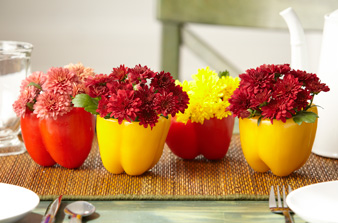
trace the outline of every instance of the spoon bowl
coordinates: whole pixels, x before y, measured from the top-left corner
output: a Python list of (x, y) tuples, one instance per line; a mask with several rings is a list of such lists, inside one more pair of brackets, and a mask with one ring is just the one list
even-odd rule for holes
[(88, 202), (84, 201), (77, 201), (67, 205), (64, 210), (65, 214), (70, 215), (71, 217), (71, 223), (81, 223), (82, 221), (82, 216), (88, 216), (94, 213), (95, 211), (95, 206)]

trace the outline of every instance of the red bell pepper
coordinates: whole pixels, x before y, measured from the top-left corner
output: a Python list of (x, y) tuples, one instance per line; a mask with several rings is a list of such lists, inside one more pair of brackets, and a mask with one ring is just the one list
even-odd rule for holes
[(30, 112), (27, 112), (25, 117), (21, 119), (21, 125), (22, 133), (26, 148), (33, 160), (40, 165), (45, 166), (51, 166), (57, 163), (66, 168), (76, 168), (82, 165), (90, 152), (94, 135), (95, 121), (94, 116), (86, 111), (82, 108), (73, 108), (70, 112), (57, 118), (57, 120), (51, 119), (38, 119), (35, 115)]
[(22, 135), (27, 151), (33, 160), (37, 163), (42, 166), (52, 166), (56, 163), (47, 151), (41, 136), (41, 134), (39, 126), (39, 120), (36, 115), (29, 110), (27, 110), (24, 118), (21, 118), (21, 129)]
[(168, 135), (166, 141), (168, 146), (174, 154), (184, 159), (193, 159), (201, 154), (206, 158), (212, 160), (222, 159), (226, 154), (228, 150), (230, 143), (232, 135), (234, 124), (234, 116), (229, 116), (226, 118), (220, 119), (214, 118), (207, 120), (205, 120), (203, 124), (197, 123), (191, 123), (190, 120), (186, 124), (176, 121), (176, 117), (172, 119), (171, 124)]

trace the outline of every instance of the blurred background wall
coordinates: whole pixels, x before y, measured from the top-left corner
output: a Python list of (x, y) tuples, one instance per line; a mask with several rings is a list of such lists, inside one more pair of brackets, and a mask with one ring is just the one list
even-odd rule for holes
[[(32, 70), (46, 71), (51, 67), (63, 66), (67, 64), (81, 62), (86, 66), (93, 67), (97, 73), (110, 73), (113, 67), (123, 64), (130, 66), (138, 64), (147, 65), (157, 72), (160, 68), (161, 25), (156, 18), (156, 0), (129, 0), (125, 1), (111, 0), (60, 0), (56, 1), (34, 0), (0, 0), (0, 39), (30, 42), (35, 46), (32, 57)], [(252, 29), (245, 29), (234, 27), (225, 27), (206, 25), (191, 25), (191, 29), (197, 33), (212, 46), (228, 58), (243, 71), (249, 68), (254, 68), (262, 64), (279, 63), (290, 63), (290, 49), (288, 32), (280, 31), (271, 31)], [(201, 61), (185, 48), (182, 47), (181, 69), (182, 79), (190, 79), (190, 75), (196, 73), (198, 69), (209, 65)], [(321, 33), (306, 33), (309, 49), (311, 66), (309, 71), (316, 72), (318, 64), (321, 40)]]

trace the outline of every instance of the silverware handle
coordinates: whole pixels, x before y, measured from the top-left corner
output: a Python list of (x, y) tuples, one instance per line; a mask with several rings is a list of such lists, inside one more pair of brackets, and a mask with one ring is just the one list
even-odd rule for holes
[(290, 213), (290, 211), (286, 210), (285, 211), (284, 209), (283, 214), (285, 218), (285, 223), (294, 223), (293, 219)]
[(50, 215), (46, 215), (48, 216), (44, 216), (42, 219), (41, 223), (54, 223), (55, 221), (54, 217)]

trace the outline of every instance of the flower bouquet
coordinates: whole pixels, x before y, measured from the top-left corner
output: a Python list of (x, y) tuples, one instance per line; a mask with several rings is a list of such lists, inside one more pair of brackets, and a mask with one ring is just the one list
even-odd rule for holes
[(228, 100), (231, 96), (234, 90), (238, 87), (239, 79), (230, 77), (228, 72), (224, 72), (219, 75), (208, 68), (198, 70), (198, 73), (192, 76), (193, 80), (181, 83), (177, 80), (177, 84), (182, 86), (184, 91), (188, 93), (190, 100), (190, 104), (183, 114), (181, 111), (176, 117), (172, 119), (170, 128), (166, 142), (173, 153), (182, 158), (187, 159), (192, 159), (201, 154), (208, 159), (221, 159), (226, 155), (231, 140), (234, 123), (234, 118), (232, 114), (228, 109), (229, 104)]
[(158, 161), (161, 157), (165, 141), (169, 128), (171, 116), (175, 116), (176, 112), (184, 112), (189, 101), (188, 95), (183, 91), (181, 86), (176, 86), (170, 73), (160, 72), (154, 72), (146, 66), (137, 65), (131, 69), (122, 65), (114, 69), (110, 75), (100, 74), (93, 77), (89, 77), (85, 85), (89, 90), (87, 94), (79, 94), (72, 100), (76, 107), (83, 107), (85, 110), (97, 115), (97, 134), (101, 157), (103, 164), (107, 170), (113, 173), (120, 173), (125, 172), (130, 175), (139, 175), (152, 168)]
[(35, 72), (22, 81), (19, 98), (13, 105), (13, 109), (21, 120), (21, 127), (23, 139), (27, 150), (30, 155), (35, 162), (43, 166), (51, 166), (57, 163), (66, 168), (76, 168), (82, 165), (91, 150), (92, 141), (94, 136), (94, 116), (80, 108), (75, 108), (71, 101), (77, 94), (87, 92), (87, 89), (84, 84), (87, 78), (94, 75), (93, 69), (85, 67), (80, 63), (75, 65), (71, 64), (65, 67), (51, 68), (46, 74), (42, 72)]
[[(233, 96), (229, 99), (231, 112), (240, 118), (239, 122), (241, 145), (246, 159), (251, 167), (258, 172), (264, 172), (270, 169), (275, 174), (279, 176), (285, 176), (298, 169), (304, 164), (310, 155), (316, 132), (317, 122), (317, 107), (312, 104), (314, 96), (320, 93), (329, 91), (329, 87), (325, 84), (320, 82), (319, 78), (314, 74), (303, 71), (291, 69), (287, 63), (282, 65), (263, 65), (255, 69), (249, 69), (244, 73), (239, 75), (241, 81), (238, 89), (235, 90)], [(284, 164), (288, 159), (288, 165)]]

